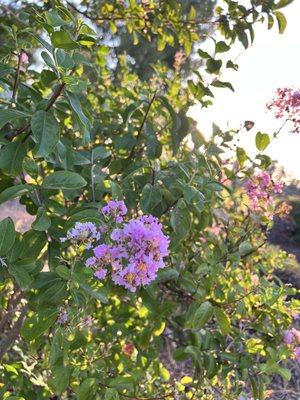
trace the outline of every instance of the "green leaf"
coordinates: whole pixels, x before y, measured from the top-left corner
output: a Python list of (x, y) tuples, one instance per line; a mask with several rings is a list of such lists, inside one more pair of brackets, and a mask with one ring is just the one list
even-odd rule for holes
[(224, 335), (228, 335), (230, 332), (231, 328), (230, 321), (224, 310), (218, 307), (214, 307), (214, 313), (219, 327), (221, 331)]
[(11, 218), (9, 217), (8, 217), (1, 221), (0, 222), (0, 256), (6, 255), (12, 247), (15, 241), (16, 235), (14, 224)]
[(206, 52), (201, 49), (198, 49), (197, 51), (198, 55), (202, 58), (208, 59), (211, 58), (210, 54)]
[(113, 181), (110, 181), (111, 194), (113, 199), (118, 200), (122, 200), (123, 198), (123, 194), (121, 186), (117, 183)]
[(162, 153), (162, 145), (155, 135), (155, 133), (151, 134), (150, 135), (147, 131), (147, 157), (150, 159), (155, 159), (160, 157)]
[(97, 383), (96, 379), (92, 378), (86, 378), (81, 384), (79, 388), (76, 392), (78, 399), (79, 400), (87, 400), (94, 399), (97, 391), (98, 386)]
[(55, 117), (49, 112), (41, 110), (35, 112), (31, 118), (31, 127), (33, 139), (35, 140), (36, 144), (34, 151), (36, 157), (45, 157), (53, 151), (59, 140), (59, 126), (57, 121)]
[(237, 35), (239, 40), (243, 45), (246, 50), (249, 46), (249, 41), (248, 36), (246, 32), (244, 27), (240, 25), (239, 24), (236, 28)]
[(22, 163), (24, 158), (26, 154), (26, 145), (21, 142), (11, 142), (2, 148), (0, 152), (0, 169), (6, 174), (10, 176), (15, 176), (19, 174), (22, 170)]
[(274, 23), (274, 19), (272, 15), (269, 14), (268, 17), (268, 30), (269, 30), (273, 27)]
[(60, 265), (56, 268), (56, 272), (62, 279), (67, 280), (69, 280), (70, 276), (70, 269), (65, 266), (61, 265)]
[(247, 161), (248, 157), (244, 149), (239, 147), (238, 146), (236, 150), (237, 156), (237, 158), (240, 165), (242, 167), (246, 161)]
[(140, 202), (141, 210), (145, 213), (151, 213), (156, 206), (161, 202), (162, 198), (161, 190), (159, 188), (154, 186), (150, 184), (146, 184), (148, 185), (145, 185), (142, 191), (142, 196)]
[(1, 204), (9, 200), (22, 196), (27, 193), (33, 190), (34, 189), (33, 186), (32, 186), (25, 184), (21, 184), (17, 185), (7, 188), (0, 193), (0, 204)]
[(170, 222), (173, 229), (178, 239), (183, 239), (189, 234), (191, 226), (191, 219), (189, 211), (184, 200), (180, 199), (177, 204), (175, 208), (171, 211), (171, 215)]
[(226, 52), (230, 50), (230, 46), (229, 46), (223, 41), (219, 41), (221, 42), (217, 42), (215, 47), (216, 53), (221, 53)]
[(43, 47), (51, 53), (52, 53), (53, 49), (51, 45), (51, 44), (46, 41), (41, 37), (29, 31), (28, 33), (34, 37), (40, 44), (42, 44)]
[(28, 318), (26, 319), (24, 324), (21, 330), (21, 334), (25, 340), (31, 341), (39, 337), (53, 325), (56, 320), (58, 316), (59, 312), (57, 308), (51, 309), (40, 311), (40, 310), (36, 312)]
[[(56, 67), (53, 59), (50, 55), (50, 54), (45, 51), (42, 51), (41, 53), (41, 57), (42, 57), (46, 65), (54, 71), (56, 71)], [(56, 74), (55, 75), (56, 77)], [(42, 79), (42, 76), (41, 77)]]
[(123, 123), (126, 124), (134, 113), (135, 111), (139, 109), (141, 105), (145, 103), (148, 104), (148, 101), (146, 100), (138, 100), (131, 104), (126, 108), (122, 114)]
[(199, 348), (200, 347), (189, 345), (184, 349), (184, 353), (190, 355), (194, 361), (196, 365), (200, 366), (201, 358), (201, 352)]
[(77, 173), (68, 171), (57, 171), (46, 177), (45, 178), (41, 186), (45, 189), (71, 189), (69, 190), (79, 189), (87, 185), (86, 181), (82, 176)]
[(50, 11), (46, 11), (45, 14), (46, 19), (48, 24), (54, 27), (57, 27), (68, 24), (68, 21), (63, 20), (56, 10), (52, 10)]
[(211, 73), (212, 74), (218, 74), (222, 65), (222, 60), (218, 60), (211, 58), (207, 60), (206, 68), (207, 72)]
[(193, 187), (186, 185), (184, 189), (184, 198), (188, 204), (191, 204), (198, 215), (199, 217), (200, 215), (204, 209), (205, 205), (205, 198), (203, 194), (200, 191)]
[(269, 156), (263, 155), (257, 155), (256, 158), (260, 160), (260, 165), (259, 167), (263, 170), (264, 170), (270, 166), (272, 162), (271, 158)]
[(9, 271), (16, 281), (20, 287), (20, 288), (24, 290), (28, 289), (31, 284), (33, 281), (33, 279), (23, 265), (18, 264), (20, 263), (14, 263), (16, 264), (9, 265)]
[(291, 379), (291, 373), (288, 369), (284, 368), (277, 364), (274, 360), (270, 359), (265, 362), (267, 363), (261, 365), (261, 371), (269, 375), (277, 374), (281, 375), (282, 378), (287, 381)]
[(192, 328), (200, 329), (204, 327), (206, 323), (210, 320), (213, 315), (214, 308), (213, 307), (211, 303), (207, 301), (203, 302), (205, 303), (202, 303), (195, 313), (192, 322)]
[(286, 18), (282, 12), (278, 11), (274, 12), (274, 14), (276, 17), (278, 23), (279, 33), (282, 34), (283, 34), (285, 30), (287, 25), (287, 22)]
[(277, 3), (276, 3), (274, 8), (277, 9), (279, 9), (287, 6), (293, 2), (295, 0), (281, 0)]
[(30, 115), (30, 114), (20, 111), (16, 109), (0, 109), (0, 129), (5, 125), (10, 122), (10, 123), (14, 124), (15, 121), (19, 119), (23, 119), (31, 116)]
[(165, 282), (173, 280), (177, 280), (177, 279), (179, 276), (178, 270), (169, 268), (167, 269), (159, 270), (155, 282), (158, 283)]
[(53, 47), (57, 48), (61, 48), (66, 50), (70, 50), (78, 48), (79, 46), (74, 40), (68, 32), (64, 30), (59, 30), (61, 31), (54, 31), (51, 36), (51, 40)]
[(104, 146), (97, 146), (92, 150), (93, 154), (93, 160), (94, 162), (100, 159), (101, 160), (105, 159), (111, 156), (111, 151), (107, 150)]
[(253, 251), (253, 247), (252, 244), (248, 241), (243, 241), (239, 246), (239, 252), (241, 256), (245, 256)]
[(90, 296), (97, 300), (98, 300), (103, 303), (108, 303), (108, 300), (106, 296), (101, 289), (98, 288), (94, 290), (88, 284), (82, 283), (79, 282), (80, 287)]
[(269, 138), (268, 134), (260, 133), (262, 132), (257, 132), (255, 140), (257, 149), (260, 151), (263, 151), (268, 146), (270, 142), (270, 138)]
[(234, 89), (231, 83), (230, 82), (226, 82), (218, 80), (215, 80), (212, 84), (212, 86), (222, 88), (226, 88), (230, 89), (233, 93), (234, 91)]
[(63, 362), (62, 364), (53, 366), (52, 368), (53, 374), (53, 385), (54, 383), (56, 393), (60, 394), (67, 389), (70, 379), (71, 370), (69, 365), (63, 365)]
[(39, 171), (38, 165), (32, 158), (26, 157), (25, 157), (22, 164), (23, 170), (29, 175), (35, 179), (38, 177)]
[(70, 105), (78, 123), (82, 128), (84, 133), (83, 139), (84, 143), (85, 143), (89, 142), (90, 138), (90, 134), (91, 124), (89, 120), (83, 111), (80, 103), (79, 98), (75, 93), (69, 92), (68, 91), (67, 95)]
[[(69, 69), (74, 68), (75, 65), (73, 60), (71, 56), (68, 53), (61, 49), (58, 49), (56, 52), (56, 56), (57, 62), (60, 67), (65, 69)], [(69, 78), (71, 78), (70, 76)]]
[(45, 246), (47, 243), (47, 235), (43, 232), (36, 231), (32, 230), (28, 230), (23, 236), (23, 238), (21, 244), (20, 253), (19, 257), (21, 258), (28, 259), (28, 258), (33, 259), (37, 259), (39, 256), (42, 250)]
[(105, 392), (105, 395), (104, 400), (119, 400), (119, 398), (120, 398), (118, 393), (116, 389), (111, 388), (107, 388)]
[(50, 226), (51, 225), (51, 221), (47, 214), (46, 210), (42, 207), (41, 206), (38, 210), (37, 214), (36, 219), (32, 224), (32, 228), (35, 230), (39, 231), (43, 231), (47, 230)]

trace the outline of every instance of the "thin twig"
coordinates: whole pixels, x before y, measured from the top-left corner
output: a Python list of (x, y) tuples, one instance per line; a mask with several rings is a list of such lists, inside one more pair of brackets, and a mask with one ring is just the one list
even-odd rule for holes
[[(66, 85), (66, 83), (62, 82), (56, 89), (52, 94), (48, 102), (48, 104), (45, 110), (46, 112), (50, 110), (50, 109), (54, 104), (64, 89)], [(30, 123), (26, 123), (22, 128), (11, 131), (10, 132), (6, 134), (5, 138), (11, 141), (14, 138), (24, 132), (28, 129), (30, 128)], [(73, 71), (72, 71), (70, 75), (72, 75)], [(29, 135), (29, 133), (26, 137), (26, 139)]]
[(22, 48), (18, 56), (18, 62), (15, 79), (13, 89), (12, 97), (12, 101), (15, 102), (17, 92), (18, 88), (20, 72), (21, 67), (22, 63), (22, 57), (25, 52)]
[[(77, 7), (71, 2), (67, 1), (68, 6), (78, 13), (89, 19), (93, 21), (122, 21), (128, 19), (133, 20), (148, 19), (147, 14), (145, 14), (145, 17), (138, 16), (127, 14), (123, 16), (121, 15), (98, 16), (91, 15), (86, 11), (81, 10)], [(162, 22), (168, 23), (191, 24), (197, 25), (200, 24), (217, 24), (221, 21), (218, 19), (214, 20), (210, 19), (204, 19), (206, 20), (201, 19), (187, 20), (182, 19), (180, 20), (173, 21), (169, 20), (165, 20)]]
[[(150, 110), (153, 103), (156, 97), (157, 91), (159, 90), (156, 90), (153, 95), (151, 99), (148, 104), (148, 106), (141, 124), (138, 131), (136, 138), (136, 142), (138, 143), (139, 139), (141, 135), (146, 121)], [(128, 157), (128, 159), (132, 159), (135, 155), (135, 152), (137, 144), (136, 143), (132, 148), (130, 153)]]

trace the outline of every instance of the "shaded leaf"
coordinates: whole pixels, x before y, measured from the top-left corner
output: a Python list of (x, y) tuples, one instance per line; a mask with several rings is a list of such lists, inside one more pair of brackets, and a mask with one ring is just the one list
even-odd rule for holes
[(59, 126), (57, 121), (55, 117), (51, 113), (41, 110), (34, 113), (31, 119), (31, 124), (32, 134), (35, 141), (37, 143), (35, 149), (35, 157), (44, 157), (51, 153), (57, 144), (59, 140)]
[(45, 189), (79, 189), (87, 185), (87, 183), (84, 178), (80, 175), (74, 172), (66, 171), (57, 171), (46, 177), (45, 178), (43, 182), (42, 187)]
[(0, 222), (0, 256), (7, 254), (15, 242), (16, 234), (13, 221), (10, 217), (8, 217), (1, 221)]

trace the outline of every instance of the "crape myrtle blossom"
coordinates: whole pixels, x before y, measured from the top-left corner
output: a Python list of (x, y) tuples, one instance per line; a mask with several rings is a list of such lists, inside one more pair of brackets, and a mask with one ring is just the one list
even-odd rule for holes
[(62, 325), (66, 324), (68, 320), (68, 316), (66, 308), (62, 307), (61, 307), (57, 322)]
[(283, 187), (282, 182), (278, 181), (273, 181), (270, 175), (267, 171), (263, 171), (256, 174), (250, 179), (245, 182), (244, 187), (246, 191), (249, 201), (249, 207), (251, 211), (258, 211), (262, 209), (266, 211), (268, 206), (272, 205), (274, 200), (272, 195), (282, 193)]
[(80, 223), (82, 222), (76, 222), (74, 227), (68, 231), (66, 237), (61, 238), (61, 242), (65, 242), (65, 241), (69, 240), (75, 243), (84, 243), (86, 244), (86, 248), (89, 249), (92, 247), (92, 242), (100, 240), (101, 234), (94, 223), (88, 222)]
[(279, 119), (284, 118), (292, 123), (293, 127), (292, 132), (296, 133), (300, 133), (300, 90), (294, 90), (291, 88), (284, 87), (286, 88), (278, 88), (275, 96), (273, 100), (267, 104), (267, 109), (274, 111), (275, 117)]
[(128, 261), (128, 265), (124, 268), (118, 269), (113, 273), (112, 278), (115, 283), (121, 285), (134, 292), (139, 286), (148, 284), (156, 278), (158, 269), (163, 268), (164, 264), (163, 258), (168, 255), (168, 251), (169, 239), (162, 233), (162, 227), (157, 218), (150, 216), (142, 216), (136, 219), (132, 219), (120, 229), (115, 229), (112, 233), (111, 237), (124, 251), (125, 256)]
[(135, 292), (138, 287), (149, 284), (156, 278), (158, 270), (165, 267), (164, 259), (169, 253), (169, 238), (163, 233), (161, 224), (157, 218), (151, 215), (144, 215), (126, 222), (123, 218), (127, 214), (127, 209), (124, 202), (111, 200), (107, 205), (102, 208), (102, 213), (106, 218), (106, 223), (104, 222), (98, 227), (94, 224), (90, 222), (81, 223), (77, 222), (73, 228), (68, 231), (66, 236), (60, 240), (63, 242), (69, 240), (74, 243), (85, 244), (86, 250), (90, 250), (90, 255), (85, 262), (85, 266), (93, 270), (95, 278), (101, 281), (109, 277), (115, 284), (120, 285), (133, 292)]
[(293, 354), (294, 358), (298, 361), (300, 361), (300, 331), (299, 331), (294, 328), (293, 328), (284, 332), (283, 340), (285, 344), (289, 346)]
[(123, 222), (123, 218), (127, 213), (127, 209), (125, 203), (122, 201), (110, 200), (107, 205), (102, 208), (102, 212), (104, 216), (113, 217), (117, 223), (119, 223)]

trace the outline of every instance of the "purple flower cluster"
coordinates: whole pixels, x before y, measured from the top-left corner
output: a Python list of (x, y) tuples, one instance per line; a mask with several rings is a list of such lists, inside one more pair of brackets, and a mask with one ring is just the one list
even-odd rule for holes
[(276, 118), (284, 118), (292, 123), (293, 127), (292, 132), (296, 133), (300, 133), (300, 90), (295, 91), (291, 88), (281, 88), (277, 89), (276, 94), (274, 98), (271, 102), (267, 104), (267, 109), (274, 111)]
[(282, 192), (283, 184), (279, 181), (274, 182), (270, 175), (267, 171), (263, 171), (253, 176), (253, 178), (248, 180), (245, 184), (245, 188), (249, 199), (249, 206), (252, 211), (257, 211), (262, 208), (264, 209), (273, 203), (273, 199), (272, 195), (273, 193), (277, 194)]
[(106, 216), (111, 217), (119, 226), (111, 231), (104, 229), (105, 233), (101, 238), (104, 242), (93, 248), (93, 256), (87, 259), (85, 265), (94, 269), (94, 275), (97, 279), (102, 280), (109, 276), (115, 284), (120, 285), (133, 292), (139, 287), (143, 285), (147, 285), (155, 279), (159, 269), (165, 266), (163, 259), (169, 254), (169, 238), (163, 234), (162, 226), (157, 218), (147, 214), (123, 223), (123, 216), (128, 212), (123, 201), (110, 201), (107, 206), (102, 208), (102, 213)]
[(298, 361), (300, 361), (300, 331), (299, 331), (294, 328), (291, 329), (284, 332), (284, 343), (290, 346), (290, 347), (295, 359)]
[(123, 217), (127, 214), (127, 209), (123, 201), (116, 201), (112, 200), (101, 210), (106, 219), (110, 219), (109, 223), (103, 223), (98, 229), (92, 222), (82, 223), (77, 222), (73, 228), (69, 230), (66, 237), (61, 239), (63, 242), (67, 240), (77, 243), (85, 243), (87, 251), (92, 249), (93, 255), (86, 259), (85, 266), (93, 269), (95, 277), (100, 280), (110, 277), (115, 284), (120, 285), (133, 292), (140, 286), (149, 284), (156, 278), (158, 269), (165, 267), (164, 261), (164, 257), (168, 256), (169, 238), (162, 232), (162, 225), (156, 217), (145, 215), (125, 222)]
[(123, 222), (123, 218), (127, 213), (127, 209), (125, 204), (123, 201), (119, 201), (111, 200), (107, 205), (102, 208), (102, 212), (104, 216), (113, 217), (117, 223), (121, 223)]
[(95, 224), (94, 224), (90, 222), (80, 223), (82, 222), (76, 222), (74, 227), (67, 232), (67, 236), (62, 238), (61, 237), (61, 242), (65, 242), (65, 241), (69, 240), (75, 243), (84, 243), (86, 244), (86, 248), (89, 249), (92, 247), (92, 243), (99, 240), (101, 236), (101, 234), (98, 230)]
[(141, 285), (146, 285), (155, 279), (159, 269), (164, 267), (164, 263), (163, 258), (169, 254), (168, 248), (169, 244), (169, 239), (162, 233), (162, 227), (157, 218), (150, 216), (142, 216), (136, 219), (132, 219), (120, 229), (115, 229), (112, 233), (111, 238), (117, 244), (117, 248), (120, 256), (126, 260), (126, 264), (125, 268), (121, 267), (122, 263), (116, 268), (112, 276), (112, 280), (117, 284), (121, 285), (133, 292)]
[(68, 316), (66, 308), (62, 307), (61, 307), (57, 322), (62, 325), (66, 324), (68, 320)]

